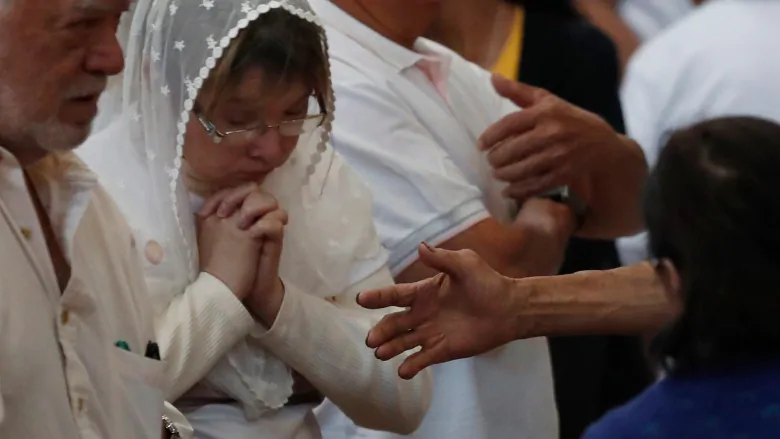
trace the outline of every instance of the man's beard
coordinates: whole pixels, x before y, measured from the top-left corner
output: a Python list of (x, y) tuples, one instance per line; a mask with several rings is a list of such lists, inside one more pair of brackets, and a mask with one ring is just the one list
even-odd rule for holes
[(70, 151), (81, 145), (87, 138), (91, 131), (91, 123), (86, 125), (79, 125), (65, 124), (57, 120), (56, 116), (47, 122), (41, 123), (30, 124), (27, 129), (28, 135), (34, 143), (44, 150), (51, 153), (60, 153)]
[[(43, 122), (30, 122), (30, 117), (25, 114), (25, 105), (38, 97), (28, 97), (27, 103), (9, 86), (0, 86), (0, 107), (4, 110), (0, 117), (0, 136), (21, 145), (27, 145), (51, 153), (61, 153), (70, 151), (81, 145), (87, 138), (91, 132), (92, 121), (85, 124), (70, 124), (59, 121), (57, 111)], [(105, 86), (105, 79), (89, 78), (91, 79), (71, 88), (66, 95), (66, 98), (78, 97), (101, 92)]]

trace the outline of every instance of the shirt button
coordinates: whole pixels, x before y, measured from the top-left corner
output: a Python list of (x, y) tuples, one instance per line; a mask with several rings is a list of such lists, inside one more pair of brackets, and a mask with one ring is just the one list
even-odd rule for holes
[(60, 318), (61, 316), (61, 324), (63, 325), (67, 325), (69, 321), (69, 311), (67, 310), (63, 310), (61, 313)]
[(25, 239), (29, 241), (32, 237), (32, 232), (30, 229), (23, 227), (20, 230), (21, 234), (23, 235)]
[(145, 248), (145, 254), (146, 258), (151, 264), (156, 265), (160, 264), (163, 259), (164, 255), (164, 251), (161, 245), (157, 241), (152, 240), (147, 242)]

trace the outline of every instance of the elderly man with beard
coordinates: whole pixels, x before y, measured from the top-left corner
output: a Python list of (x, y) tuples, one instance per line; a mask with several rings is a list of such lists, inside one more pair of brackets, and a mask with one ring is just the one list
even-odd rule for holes
[(129, 0), (3, 0), (0, 4), (0, 162), (0, 437), (48, 439), (177, 437), (164, 425), (163, 366), (157, 354), (153, 323), (137, 253), (124, 220), (92, 173), (70, 152), (88, 137), (99, 97), (109, 76), (117, 74), (123, 69), (123, 56), (115, 35), (120, 16), (129, 6)]

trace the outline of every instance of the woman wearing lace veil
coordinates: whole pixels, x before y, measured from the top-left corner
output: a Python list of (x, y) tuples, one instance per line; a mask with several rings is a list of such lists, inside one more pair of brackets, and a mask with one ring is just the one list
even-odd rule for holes
[(334, 107), (324, 33), (305, 0), (270, 1), (214, 0), (139, 0), (124, 18), (119, 33), (126, 55), (126, 73), (114, 80), (101, 106), (100, 124), (80, 152), (115, 199), (133, 227), (156, 310), (161, 357), (167, 362), (168, 396), (185, 413), (199, 438), (315, 438), (321, 436), (312, 412), (315, 403), (300, 397), (294, 370), (359, 425), (408, 434), (421, 423), (431, 394), (429, 377), (407, 382), (396, 377), (398, 363), (379, 363), (364, 345), (365, 333), (378, 318), (353, 304), (357, 291), (392, 283), (372, 222), (370, 195), (327, 144)]

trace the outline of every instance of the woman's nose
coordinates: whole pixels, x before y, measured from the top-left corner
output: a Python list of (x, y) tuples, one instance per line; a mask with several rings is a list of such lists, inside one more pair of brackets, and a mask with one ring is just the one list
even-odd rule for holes
[(252, 158), (261, 158), (270, 163), (277, 164), (284, 159), (283, 137), (279, 134), (279, 128), (268, 128), (263, 134), (256, 137), (250, 144), (248, 150), (248, 155)]

